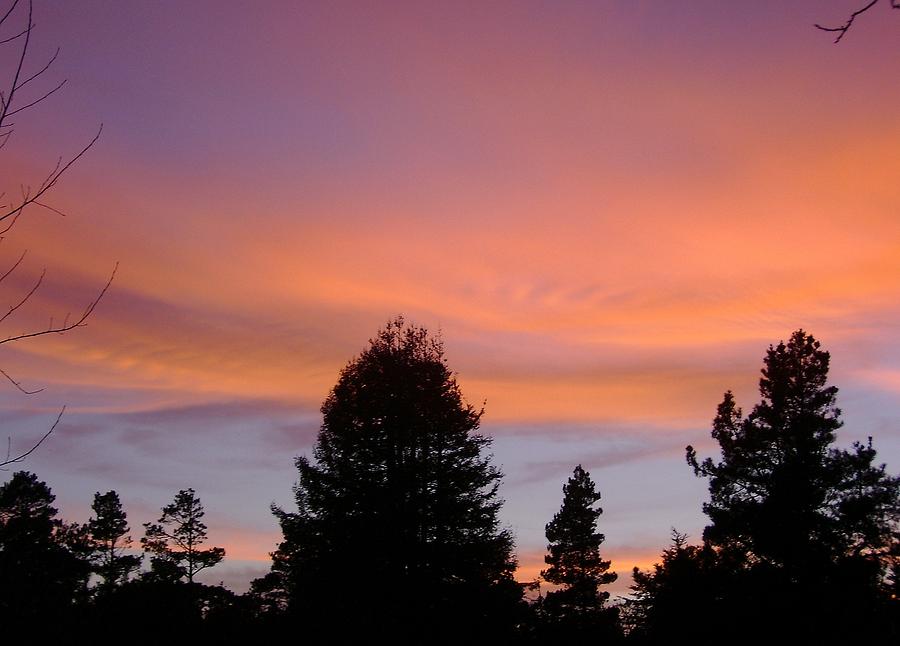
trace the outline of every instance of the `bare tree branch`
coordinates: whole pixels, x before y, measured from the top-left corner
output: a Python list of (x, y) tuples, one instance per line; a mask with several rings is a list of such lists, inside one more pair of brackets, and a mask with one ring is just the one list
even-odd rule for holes
[(33, 28), (33, 22), (32, 20), (33, 6), (29, 0), (28, 11), (27, 27), (25, 31), (25, 41), (22, 47), (9, 93), (5, 100), (3, 101), (2, 110), (0, 110), (0, 127), (4, 126), (4, 120), (6, 119), (8, 110), (12, 103), (15, 92), (18, 86), (22, 68), (25, 60), (30, 39), (31, 31)]
[[(22, 89), (42, 77), (58, 59), (59, 49), (38, 69), (29, 75), (24, 72), (31, 42), (31, 35), (34, 28), (32, 0), (22, 3), (18, 0), (11, 0), (10, 5), (0, 17), (0, 26), (4, 25), (20, 4), (27, 5), (27, 18), (22, 29), (13, 35), (1, 37), (0, 45), (17, 43), (11, 50), (13, 59), (6, 67), (11, 77), (0, 91), (0, 150), (6, 145), (14, 130), (14, 124), (9, 121), (11, 117), (29, 109), (58, 92), (68, 81), (63, 80), (47, 91), (39, 90), (35, 93), (44, 92), (34, 99), (26, 98), (22, 104)], [(103, 128), (102, 123), (95, 136), (80, 151), (65, 162), (62, 156), (36, 189), (22, 184), (20, 198), (11, 197), (6, 200), (6, 192), (0, 193), (0, 198), (6, 203), (0, 204), (0, 242), (16, 223), (26, 208), (33, 205), (64, 215), (62, 211), (43, 201), (44, 195), (54, 188), (59, 180), (98, 140)], [(61, 324), (54, 325), (52, 317), (46, 329), (12, 335), (0, 340), (0, 345), (48, 334), (60, 334), (84, 325), (110, 287), (118, 268), (117, 262), (108, 280), (95, 298), (88, 303), (81, 315), (72, 321), (68, 313)], [(8, 437), (6, 457), (0, 460), (0, 468), (23, 461), (43, 444), (57, 427), (66, 409), (65, 405), (47, 432), (25, 451), (13, 456), (11, 446), (13, 441)], [(40, 287), (46, 273), (45, 269), (33, 286), (0, 317), (1, 324), (30, 300)], [(0, 374), (22, 393), (29, 395), (39, 392), (44, 389), (29, 390), (0, 367)], [(27, 249), (0, 277), (0, 284), (19, 267), (27, 254)]]
[(22, 461), (32, 453), (53, 433), (60, 421), (67, 407), (63, 406), (56, 420), (47, 432), (34, 444), (26, 452), (14, 457), (11, 456), (11, 439), (8, 437), (8, 446), (6, 458), (0, 461), (0, 470), (11, 464), (17, 463)]
[(33, 204), (53, 212), (61, 216), (66, 217), (66, 213), (54, 207), (48, 205), (42, 202), (34, 201)]
[(6, 279), (9, 275), (13, 273), (20, 264), (27, 254), (28, 250), (26, 249), (21, 255), (18, 260), (14, 263), (12, 267), (0, 277), (0, 282)]
[[(867, 4), (852, 13), (846, 22), (842, 25), (835, 27), (826, 27), (817, 23), (814, 25), (817, 29), (828, 32), (835, 32), (838, 34), (834, 42), (835, 44), (840, 42), (853, 23), (856, 17), (867, 11), (879, 2), (879, 0), (871, 0)], [(900, 9), (900, 0), (890, 0), (892, 9)]]
[(44, 269), (35, 284), (31, 289), (19, 302), (14, 305), (10, 306), (8, 311), (4, 315), (0, 316), (0, 323), (1, 323), (12, 314), (28, 301), (41, 285), (46, 273), (46, 269)]
[(61, 50), (58, 47), (55, 53), (45, 65), (45, 66), (31, 76), (27, 79), (21, 82), (16, 89), (20, 89), (26, 85), (26, 84), (35, 79), (48, 70), (58, 56)]
[(95, 299), (89, 303), (85, 310), (79, 318), (73, 322), (68, 322), (68, 314), (64, 323), (56, 327), (53, 326), (52, 319), (48, 328), (43, 330), (15, 335), (0, 340), (0, 345), (19, 340), (51, 334), (60, 334), (78, 327), (83, 327), (87, 324), (85, 322), (92, 313), (103, 297), (110, 286), (118, 269), (119, 263), (117, 262), (112, 273), (103, 288)]
[(25, 394), (30, 395), (36, 394), (43, 391), (45, 388), (41, 388), (34, 390), (30, 391), (24, 388), (21, 383), (12, 378), (10, 375), (1, 368), (0, 369), (0, 373), (9, 381), (19, 390)]
[(15, 214), (6, 227), (0, 230), (0, 240), (2, 240), (4, 235), (11, 230), (18, 220), (19, 216), (21, 212)]
[(8, 117), (34, 106), (47, 98), (63, 87), (66, 83), (68, 79), (63, 79), (57, 86), (39, 98), (31, 102), (12, 111), (7, 112), (4, 116)]
[[(96, 135), (92, 139), (81, 151), (69, 160), (66, 164), (62, 166), (58, 163), (56, 168), (52, 171), (33, 195), (29, 191), (25, 191), (22, 199), (17, 206), (11, 208), (4, 214), (0, 215), (0, 222), (11, 217), (16, 217), (28, 206), (35, 203), (40, 199), (42, 195), (55, 186), (61, 176), (93, 146), (99, 138), (103, 128), (102, 123)], [(49, 208), (45, 205), (41, 204), (45, 208)], [(4, 229), (0, 234), (5, 233)]]
[(19, 0), (14, 0), (12, 4), (5, 14), (0, 19), (0, 25), (2, 25), (13, 11), (18, 4)]
[(4, 44), (10, 42), (19, 38), (27, 33), (28, 29), (27, 27), (26, 29), (25, 29), (14, 36), (9, 37), (3, 40), (0, 40), (0, 44)]

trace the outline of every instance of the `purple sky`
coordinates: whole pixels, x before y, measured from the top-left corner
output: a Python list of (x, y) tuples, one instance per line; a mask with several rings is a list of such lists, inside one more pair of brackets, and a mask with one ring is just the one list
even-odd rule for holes
[[(448, 361), (471, 403), (487, 402), (482, 430), (494, 437), (495, 462), (505, 471), (503, 519), (516, 534), (523, 580), (537, 575), (545, 547), (543, 528), (560, 505), (563, 484), (577, 462), (589, 470), (602, 492), (604, 547), (620, 576), (613, 593), (627, 592), (631, 566), (652, 564), (675, 527), (699, 539), (706, 488), (683, 461), (686, 443), (710, 454), (709, 425), (724, 390), (733, 389), (745, 410), (753, 407), (764, 350), (802, 326), (829, 349), (844, 419), (840, 445), (869, 436), (893, 473), (900, 469), (900, 181), (899, 13), (883, 2), (859, 18), (839, 46), (812, 23), (841, 23), (859, 2), (726, 3), (722, 2), (460, 3), (135, 2), (37, 2), (29, 70), (61, 47), (60, 57), (42, 83), (69, 78), (64, 89), (17, 120), (15, 135), (0, 153), (1, 189), (13, 194), (83, 146), (105, 124), (99, 143), (61, 180), (48, 202), (68, 215), (29, 210), (0, 247), (0, 260), (9, 265), (27, 248), (26, 261), (0, 288), (10, 304), (47, 267), (45, 283), (25, 309), (3, 323), (9, 335), (84, 308), (119, 261), (117, 278), (86, 329), (3, 346), (0, 366), (40, 395), (0, 389), (5, 431), (15, 448), (29, 446), (68, 405), (57, 433), (24, 464), (52, 486), (65, 519), (85, 521), (94, 491), (119, 491), (136, 537), (181, 488), (194, 487), (206, 507), (211, 543), (227, 547), (227, 560), (204, 575), (240, 590), (263, 571), (280, 534), (268, 504), (290, 506), (294, 456), (310, 452), (320, 421), (319, 407), (345, 364), (396, 313), (443, 335)], [(13, 50), (6, 49), (0, 71), (8, 72)]]

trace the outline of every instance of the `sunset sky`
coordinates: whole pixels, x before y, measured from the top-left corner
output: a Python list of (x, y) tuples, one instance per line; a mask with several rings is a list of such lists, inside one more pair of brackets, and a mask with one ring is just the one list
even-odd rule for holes
[[(4, 306), (16, 302), (46, 266), (45, 283), (23, 309), (2, 323), (6, 335), (39, 328), (85, 308), (119, 261), (118, 274), (86, 328), (2, 346), (0, 367), (39, 395), (1, 387), (2, 429), (16, 451), (37, 440), (67, 405), (57, 432), (24, 465), (52, 486), (63, 518), (85, 522), (94, 491), (118, 490), (137, 540), (179, 489), (193, 487), (206, 507), (211, 544), (227, 548), (226, 561), (203, 576), (241, 591), (265, 570), (280, 533), (268, 505), (292, 506), (293, 456), (310, 453), (321, 420), (319, 407), (344, 366), (397, 313), (440, 334), (467, 401), (486, 408), (482, 430), (493, 437), (494, 462), (505, 472), (503, 520), (516, 535), (521, 580), (535, 578), (543, 562), (545, 525), (560, 506), (563, 484), (578, 462), (590, 472), (603, 496), (603, 551), (620, 575), (612, 593), (627, 593), (632, 565), (648, 567), (667, 545), (672, 526), (699, 541), (706, 487), (683, 461), (686, 443), (712, 455), (709, 421), (729, 388), (747, 411), (758, 401), (757, 384), (766, 348), (803, 327), (829, 349), (845, 425), (838, 435), (842, 447), (871, 435), (880, 460), (900, 472), (900, 16), (886, 1), (860, 16), (839, 45), (812, 23), (840, 24), (861, 1), (769, 2), (296, 2), (61, 0), (37, 2), (29, 69), (36, 70), (60, 46), (60, 57), (42, 81), (44, 91), (67, 78), (64, 89), (16, 119), (16, 133), (0, 154), (0, 189), (14, 195), (86, 145), (103, 123), (102, 136), (45, 200), (67, 217), (39, 208), (28, 211), (0, 245), (0, 265), (9, 266), (27, 249), (22, 266), (0, 286)], [(1, 49), (0, 71), (8, 74), (14, 50)]]

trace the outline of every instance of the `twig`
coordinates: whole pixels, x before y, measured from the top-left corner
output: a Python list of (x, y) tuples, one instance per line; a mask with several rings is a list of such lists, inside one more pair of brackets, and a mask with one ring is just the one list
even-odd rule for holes
[(36, 390), (30, 391), (24, 388), (21, 383), (12, 378), (12, 377), (1, 368), (0, 369), (0, 373), (16, 387), (20, 391), (27, 395), (31, 395), (36, 394), (42, 392), (45, 388), (41, 388)]
[(0, 282), (6, 279), (19, 265), (27, 254), (28, 250), (26, 249), (21, 255), (18, 260), (14, 263), (12, 267), (0, 277)]
[(46, 269), (44, 269), (35, 284), (31, 289), (17, 304), (10, 306), (8, 311), (4, 315), (0, 316), (0, 323), (1, 323), (28, 301), (41, 285), (46, 273)]
[(10, 7), (0, 20), (0, 24), (1, 26), (13, 11), (17, 5), (19, 1), (20, 0), (14, 0), (14, 1)]
[[(842, 39), (853, 23), (856, 17), (872, 8), (880, 0), (872, 0), (864, 6), (852, 13), (847, 21), (843, 25), (835, 27), (826, 27), (817, 23), (814, 25), (817, 29), (828, 32), (837, 32), (838, 34), (834, 42), (836, 45)], [(900, 0), (891, 0), (891, 7), (894, 9), (900, 9)]]
[[(4, 214), (0, 216), (0, 222), (10, 217), (16, 217), (28, 206), (38, 201), (42, 195), (52, 188), (58, 181), (60, 177), (94, 145), (102, 132), (103, 127), (102, 123), (96, 135), (92, 139), (81, 151), (69, 160), (66, 164), (61, 166), (60, 162), (42, 183), (38, 190), (32, 195), (27, 191), (23, 191), (24, 194), (21, 202), (15, 207), (9, 210)], [(0, 231), (1, 234), (6, 231)]]
[(83, 327), (87, 318), (90, 316), (103, 297), (110, 286), (114, 278), (119, 265), (117, 262), (111, 275), (107, 282), (96, 298), (88, 304), (85, 310), (79, 318), (73, 322), (68, 322), (68, 316), (63, 324), (57, 327), (53, 327), (52, 320), (50, 326), (44, 330), (16, 335), (0, 340), (0, 345), (18, 340), (52, 334), (60, 334), (78, 327)]
[(19, 58), (9, 94), (3, 104), (0, 114), (0, 126), (2, 126), (7, 114), (8, 109), (12, 103), (26, 55), (30, 39), (31, 30), (33, 29), (32, 15), (33, 9), (32, 3), (29, 0), (29, 7), (27, 25), (25, 32), (25, 40)]
[(38, 448), (52, 433), (56, 428), (60, 421), (67, 407), (63, 406), (56, 420), (47, 432), (29, 449), (23, 453), (15, 457), (11, 457), (11, 439), (8, 438), (8, 447), (6, 459), (0, 462), (0, 469), (10, 464), (21, 462)]

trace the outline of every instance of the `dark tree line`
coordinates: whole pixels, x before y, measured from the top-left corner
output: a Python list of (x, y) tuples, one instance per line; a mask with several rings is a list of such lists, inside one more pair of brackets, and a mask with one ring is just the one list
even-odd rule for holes
[(181, 490), (155, 523), (146, 523), (141, 544), (149, 560), (133, 550), (127, 518), (115, 491), (95, 495), (90, 521), (83, 526), (59, 520), (50, 489), (33, 474), (19, 471), (0, 489), (0, 614), (4, 626), (33, 625), (60, 631), (87, 626), (104, 640), (151, 615), (156, 630), (209, 637), (274, 636), (288, 630), (312, 643), (348, 643), (379, 636), (396, 643), (444, 643), (455, 642), (750, 643), (774, 637), (799, 643), (874, 643), (898, 638), (898, 575), (900, 571), (900, 480), (876, 462), (871, 440), (844, 449), (834, 446), (841, 423), (835, 388), (827, 383), (830, 355), (802, 329), (766, 352), (758, 402), (746, 416), (727, 391), (711, 427), (720, 455), (703, 459), (688, 446), (687, 464), (709, 483), (709, 500), (702, 506), (711, 521), (697, 545), (678, 532), (651, 571), (633, 571), (633, 597), (611, 602), (604, 588), (617, 578), (601, 551), (599, 492), (589, 473), (579, 464), (563, 488), (561, 508), (546, 525), (547, 551), (542, 579), (550, 588), (526, 602), (526, 584), (516, 582), (513, 537), (499, 522), (501, 472), (491, 464), (490, 439), (478, 432), (482, 411), (466, 403), (445, 360), (440, 340), (398, 318), (390, 322), (344, 370), (322, 407), (323, 423), (311, 457), (297, 457), (296, 510), (273, 508), (283, 533), (269, 574), (255, 581), (245, 596), (194, 581), (195, 574), (223, 560), (222, 548), (207, 548), (202, 506), (193, 489)]
[(236, 596), (222, 588), (197, 584), (192, 580), (193, 574), (222, 560), (223, 548), (199, 549), (206, 537), (202, 506), (192, 490), (178, 492), (173, 503), (165, 507), (159, 522), (172, 527), (168, 533), (159, 525), (147, 523), (143, 544), (153, 563), (147, 571), (139, 572), (143, 558), (133, 550), (127, 516), (116, 491), (96, 492), (92, 506), (93, 514), (86, 524), (69, 523), (59, 518), (51, 489), (33, 473), (19, 470), (0, 489), (0, 625), (10, 634), (21, 632), (43, 636), (62, 635), (78, 627), (91, 629), (99, 639), (121, 637), (120, 631), (143, 621), (147, 613), (161, 613), (167, 620), (148, 632), (199, 628), (212, 607)]

